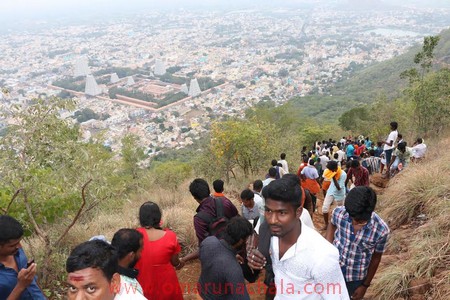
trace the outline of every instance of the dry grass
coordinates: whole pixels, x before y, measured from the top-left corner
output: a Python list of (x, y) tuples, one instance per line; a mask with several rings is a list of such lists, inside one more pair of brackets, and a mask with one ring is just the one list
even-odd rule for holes
[(448, 276), (450, 268), (450, 162), (450, 153), (443, 151), (449, 140), (437, 144), (434, 153), (429, 153), (427, 160), (416, 165), (411, 165), (394, 178), (390, 185), (381, 198), (382, 215), (387, 220), (392, 230), (402, 226), (412, 228), (414, 231), (408, 230), (403, 232), (414, 233), (408, 237), (397, 236), (394, 230), (390, 246), (407, 251), (410, 258), (406, 261), (401, 261), (389, 266), (380, 273), (373, 289), (379, 299), (395, 299), (399, 297), (408, 297), (412, 295), (410, 284), (412, 279), (428, 279), (434, 287), (426, 294), (427, 299), (448, 299), (449, 294), (442, 291), (450, 291), (450, 281)]

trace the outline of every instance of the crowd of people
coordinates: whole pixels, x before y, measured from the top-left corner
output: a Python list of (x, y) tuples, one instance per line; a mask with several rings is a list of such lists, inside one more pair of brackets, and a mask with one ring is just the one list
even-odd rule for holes
[[(265, 178), (257, 179), (240, 193), (241, 206), (239, 210), (226, 195), (223, 181), (219, 179), (213, 182), (213, 194), (207, 181), (198, 177), (190, 183), (189, 190), (198, 205), (192, 222), (198, 242), (198, 249), (181, 257), (181, 249), (176, 233), (161, 226), (162, 211), (156, 203), (149, 201), (142, 204), (139, 210), (139, 228), (123, 228), (117, 231), (109, 243), (104, 237), (96, 237), (77, 246), (71, 252), (66, 263), (68, 290), (68, 299), (183, 299), (183, 290), (178, 280), (176, 270), (182, 269), (187, 262), (198, 259), (201, 263), (201, 273), (195, 286), (199, 299), (251, 299), (246, 285), (257, 281), (262, 269), (265, 269), (264, 290), (267, 299), (363, 299), (377, 270), (389, 236), (389, 228), (375, 211), (377, 195), (369, 185), (369, 175), (386, 170), (384, 176), (389, 177), (404, 169), (410, 161), (423, 159), (427, 147), (419, 137), (410, 149), (397, 132), (398, 123), (390, 122), (391, 131), (385, 141), (374, 143), (367, 137), (343, 138), (338, 142), (332, 140), (317, 142), (310, 151), (304, 146), (301, 152), (301, 163), (295, 175), (290, 172), (285, 152), (280, 155), (280, 160), (273, 160)], [(3, 215), (0, 219), (0, 299), (46, 299), (36, 281), (36, 263), (28, 260), (20, 244), (24, 232), (21, 224), (11, 216)], [(322, 208), (325, 238), (315, 228), (312, 218), (317, 209), (317, 198), (321, 192), (324, 198)], [(333, 202), (337, 207), (330, 211)]]

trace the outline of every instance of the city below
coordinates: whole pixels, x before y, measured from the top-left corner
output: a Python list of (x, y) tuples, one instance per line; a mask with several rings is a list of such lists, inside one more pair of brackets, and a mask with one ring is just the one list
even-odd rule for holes
[[(428, 35), (435, 35), (448, 27), (450, 9), (405, 9), (397, 11), (338, 11), (322, 7), (310, 10), (243, 10), (207, 12), (181, 10), (170, 13), (154, 12), (100, 21), (94, 20), (89, 24), (75, 24), (48, 28), (38, 31), (23, 31), (4, 34), (0, 46), (0, 102), (4, 110), (13, 105), (25, 105), (35, 97), (57, 96), (63, 98), (75, 98), (77, 105), (76, 111), (61, 111), (61, 116), (79, 122), (86, 140), (102, 137), (101, 142), (115, 150), (120, 150), (122, 137), (129, 133), (137, 135), (150, 156), (164, 149), (179, 149), (187, 146), (203, 136), (213, 121), (228, 117), (242, 117), (247, 109), (262, 101), (272, 101), (278, 106), (292, 98), (315, 94), (329, 95), (330, 102), (334, 100), (329, 90), (335, 84), (349, 77), (356, 69), (400, 55)], [(0, 129), (14, 122), (14, 115), (0, 117)]]

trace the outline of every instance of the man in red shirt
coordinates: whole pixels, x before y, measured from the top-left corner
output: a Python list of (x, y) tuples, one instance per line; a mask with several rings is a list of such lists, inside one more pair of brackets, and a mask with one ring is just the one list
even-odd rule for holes
[[(352, 159), (350, 168), (347, 174), (347, 178), (345, 182), (345, 186), (347, 186), (348, 182), (351, 180), (354, 185), (357, 186), (369, 186), (370, 182), (369, 181), (369, 172), (365, 167), (361, 166), (359, 161), (357, 160), (353, 160)], [(354, 176), (354, 180), (353, 182), (353, 178)]]

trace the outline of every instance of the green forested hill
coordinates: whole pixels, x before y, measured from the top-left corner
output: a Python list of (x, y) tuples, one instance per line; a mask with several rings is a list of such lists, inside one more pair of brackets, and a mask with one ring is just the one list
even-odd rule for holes
[[(305, 97), (295, 97), (289, 101), (302, 110), (302, 115), (314, 117), (319, 120), (327, 120), (328, 123), (335, 121), (344, 112), (360, 104), (370, 104), (382, 95), (389, 99), (393, 99), (401, 95), (403, 89), (406, 87), (407, 81), (400, 78), (400, 74), (404, 71), (414, 67), (414, 55), (421, 50), (421, 45), (416, 45), (405, 53), (389, 60), (371, 65), (354, 73), (350, 78), (338, 83), (329, 93), (333, 96), (327, 95), (313, 95)], [(450, 64), (450, 28), (441, 32), (441, 39), (435, 51), (436, 62), (441, 66)]]

